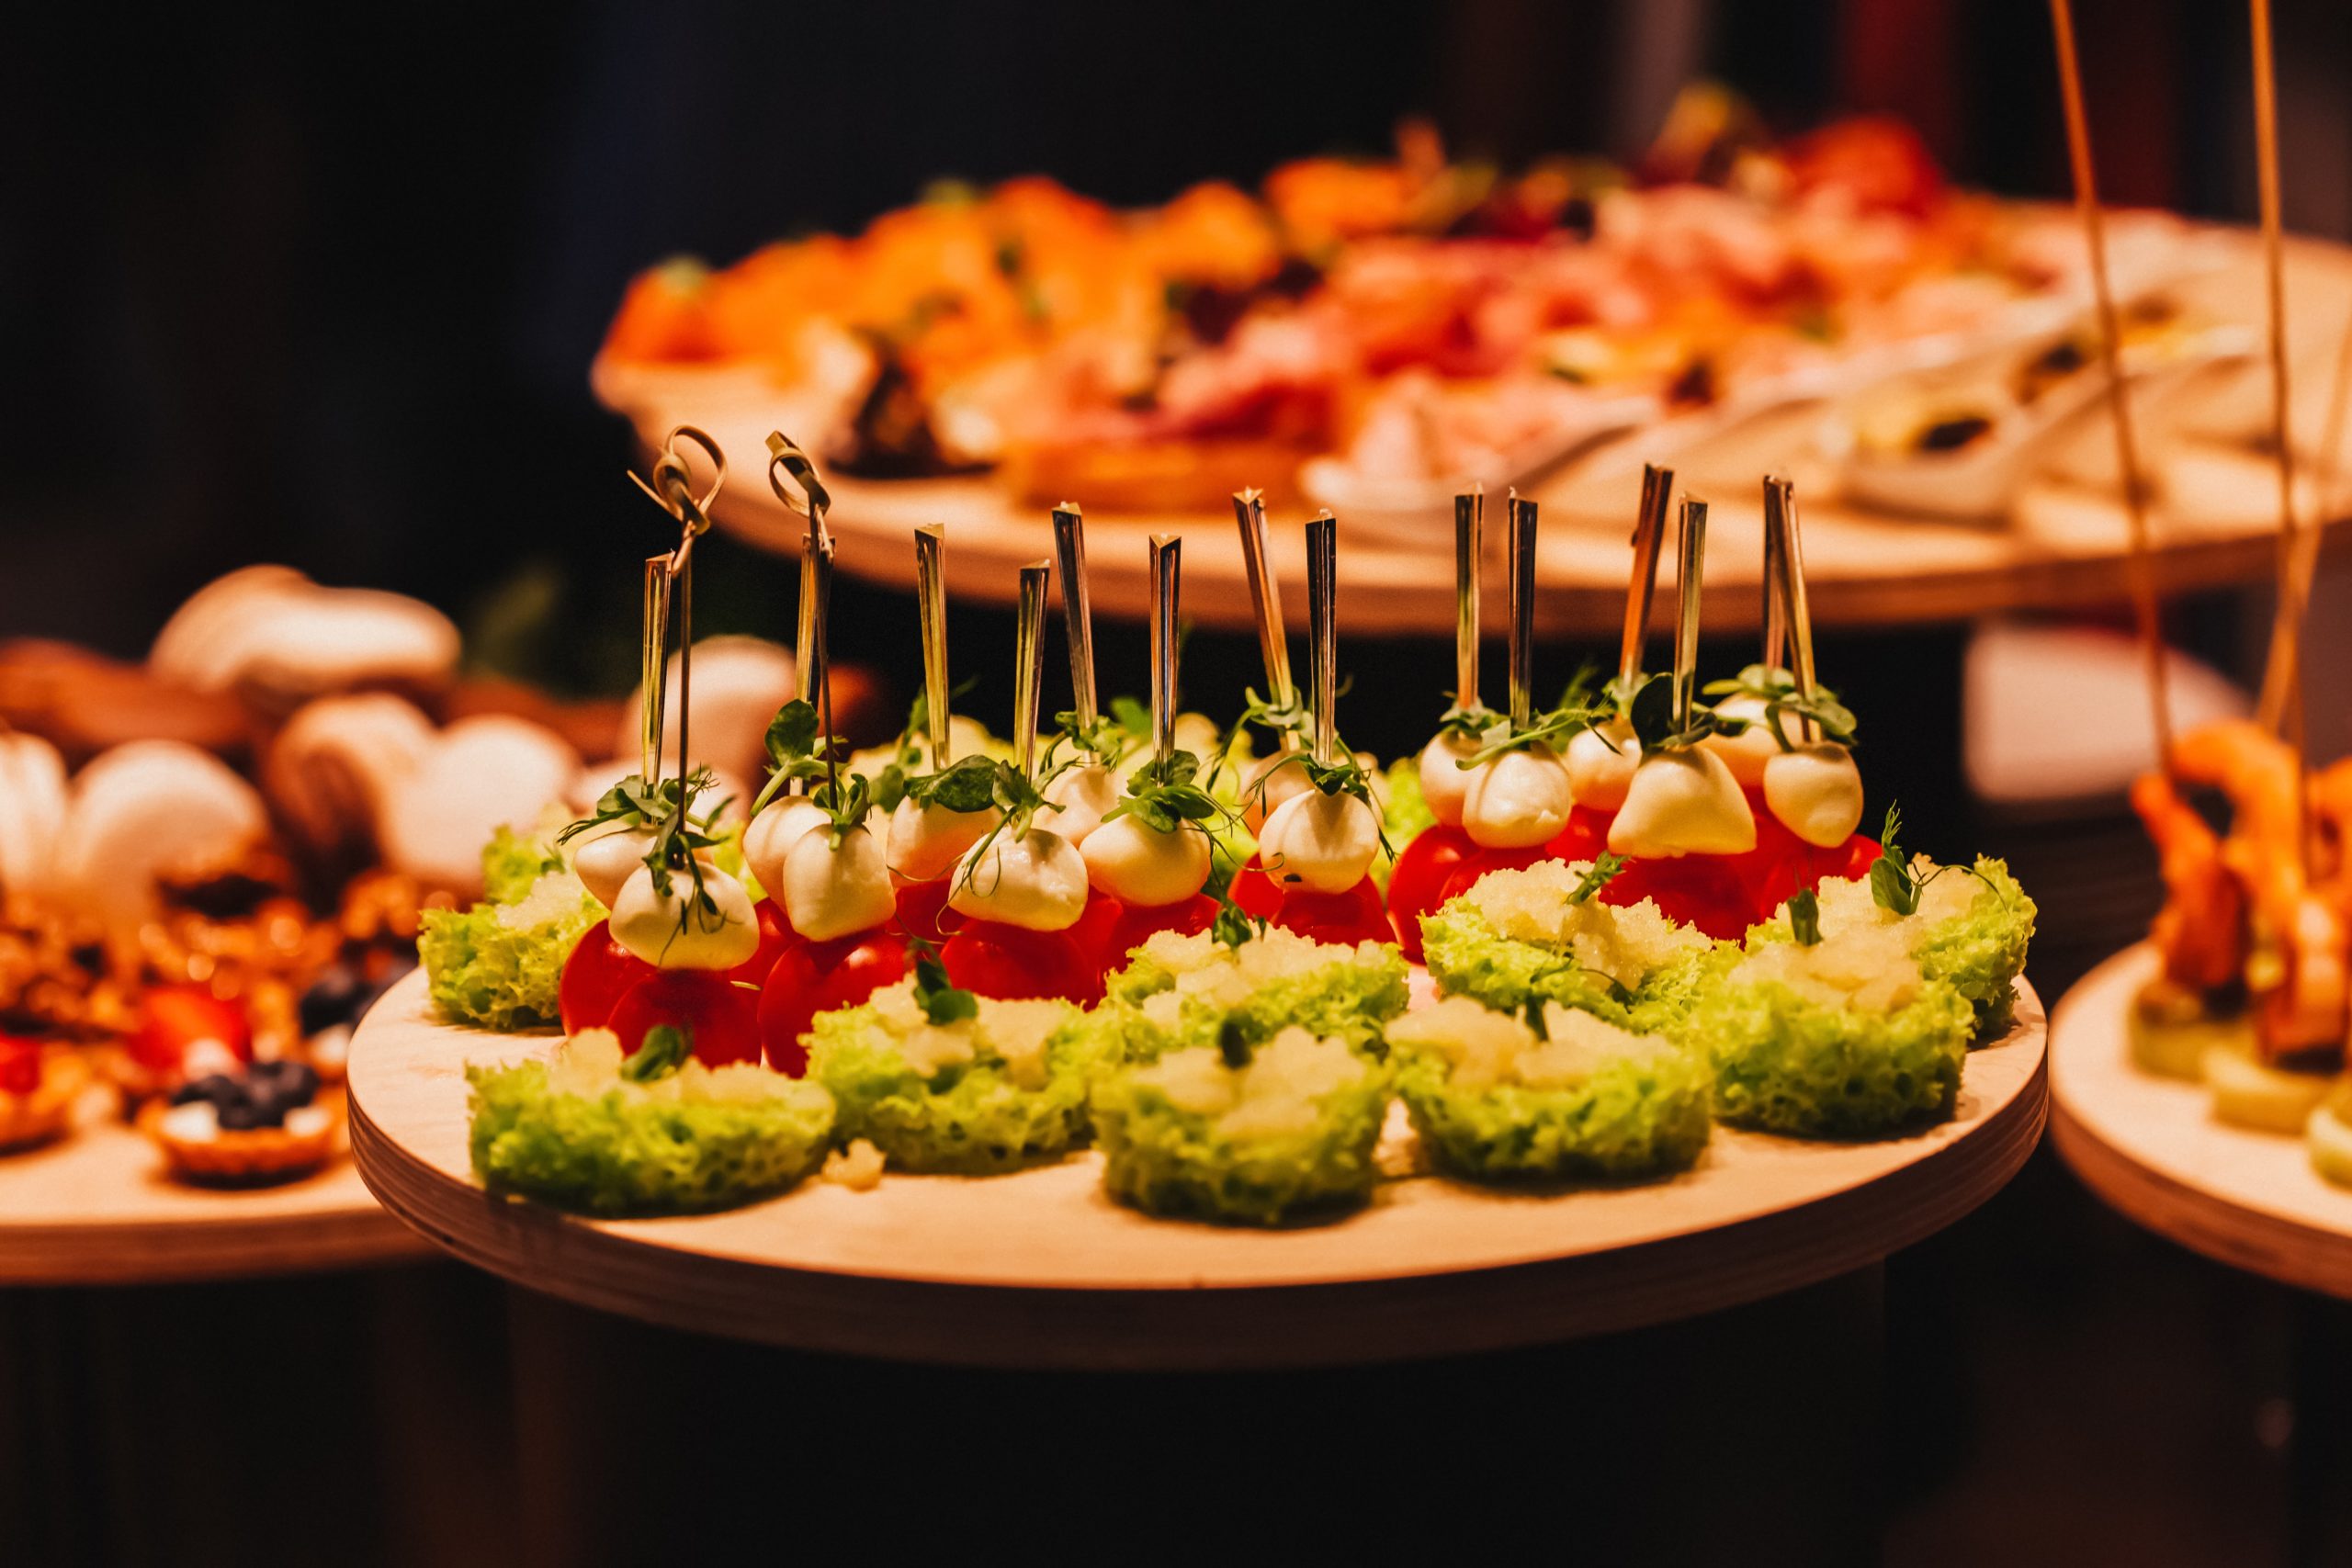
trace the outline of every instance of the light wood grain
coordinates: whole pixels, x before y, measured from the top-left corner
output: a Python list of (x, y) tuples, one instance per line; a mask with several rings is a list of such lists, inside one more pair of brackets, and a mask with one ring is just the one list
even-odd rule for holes
[[(2002, 610), (2122, 603), (2127, 523), (2113, 491), (2030, 483), (2007, 524), (1974, 525), (1899, 516), (1841, 502), (1812, 441), (1823, 411), (1812, 405), (1747, 423), (1687, 454), (1668, 453), (1686, 489), (1712, 501), (1704, 616), (1711, 631), (1752, 630), (1758, 620), (1761, 564), (1760, 477), (1770, 469), (1792, 474), (1803, 498), (1811, 615), (1820, 625), (1882, 626), (1962, 620)], [(946, 525), (948, 587), (960, 600), (1011, 603), (1019, 564), (1051, 553), (1047, 512), (1021, 506), (989, 478), (868, 483), (836, 476), (830, 480), (841, 569), (877, 583), (912, 587), (911, 526)], [(770, 494), (758, 460), (767, 431), (813, 421), (791, 393), (741, 367), (605, 374), (597, 389), (652, 445), (682, 421), (704, 427), (739, 459), (715, 510), (719, 522), (763, 547), (796, 554), (804, 525)], [(1546, 525), (1538, 556), (1537, 630), (1545, 637), (1612, 636), (1622, 615), (1642, 441), (1637, 435), (1596, 472), (1536, 483)], [(1202, 625), (1236, 631), (1254, 624), (1230, 514), (1124, 514), (1090, 507), (1090, 599), (1095, 614), (1140, 620), (1149, 613), (1146, 536), (1169, 531), (1185, 538), (1185, 614)], [(2198, 511), (2153, 513), (2160, 591), (2194, 591), (2267, 577), (2275, 565), (2276, 492), (2272, 469), (2250, 460), (2203, 487)], [(1454, 623), (1450, 519), (1436, 519), (1425, 548), (1397, 547), (1340, 517), (1340, 612), (1345, 632), (1446, 634)], [(2333, 344), (2352, 301), (2352, 249), (2308, 240), (2290, 244), (2289, 284), (2306, 349)], [(2198, 310), (2222, 320), (2256, 321), (2261, 286), (2251, 236), (2215, 230), (2242, 259), (2177, 289)], [(1273, 555), (1283, 580), (1304, 583), (1304, 550), (1295, 525), (1276, 528)], [(2330, 555), (2352, 543), (2352, 520), (2328, 526)], [(1488, 594), (1489, 633), (1502, 635), (1502, 594)], [(2152, 465), (2161, 473), (2168, 452), (2159, 432), (2151, 438)], [(1262, 477), (1234, 474), (1235, 489)]]
[(103, 1096), (94, 1094), (80, 1109), (79, 1126), (72, 1137), (0, 1156), (0, 1285), (129, 1284), (246, 1277), (330, 1269), (428, 1257), (432, 1250), (375, 1202), (347, 1156), (311, 1178), (265, 1189), (224, 1190), (192, 1186), (171, 1179), (154, 1145), (114, 1117)]
[(2212, 1117), (2210, 1093), (2202, 1085), (2146, 1073), (2132, 1062), (2126, 1021), (2133, 996), (2156, 971), (2155, 954), (2143, 944), (2108, 960), (2065, 995), (2055, 1013), (2051, 1039), (2052, 1129), (2057, 1150), (2086, 1185), (2133, 1222), (2208, 1257), (2289, 1284), (2352, 1300), (2352, 1191), (2328, 1183), (2312, 1168), (2301, 1138), (2232, 1126)]
[(464, 1065), (547, 1054), (552, 1039), (473, 1033), (435, 1023), (413, 978), (371, 1011), (352, 1048), (353, 1140), (361, 1170), (386, 1206), (458, 1257), (525, 1284), (605, 1310), (733, 1337), (918, 1360), (1006, 1366), (1231, 1367), (1346, 1363), (1547, 1342), (1684, 1317), (1803, 1286), (1872, 1262), (1951, 1224), (2000, 1189), (2039, 1141), (2045, 1093), (2042, 1011), (2027, 988), (2013, 1034), (1971, 1055), (1956, 1118), (1905, 1138), (1863, 1144), (1810, 1144), (1723, 1130), (1696, 1170), (1657, 1185), (1534, 1196), (1500, 1193), (1426, 1177), (1386, 1183), (1369, 1209), (1328, 1225), (1267, 1233), (1153, 1220), (1114, 1204), (1101, 1193), (1099, 1155), (992, 1179), (891, 1176), (867, 1193), (816, 1182), (769, 1202), (718, 1215), (597, 1223), (485, 1195), (469, 1173)]

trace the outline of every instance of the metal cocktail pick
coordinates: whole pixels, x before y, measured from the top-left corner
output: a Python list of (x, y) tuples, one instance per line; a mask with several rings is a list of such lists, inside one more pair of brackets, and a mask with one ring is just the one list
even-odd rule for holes
[(1150, 632), (1150, 707), (1155, 761), (1163, 772), (1174, 753), (1174, 728), (1177, 710), (1177, 631), (1180, 611), (1182, 539), (1173, 535), (1154, 535), (1149, 539), (1149, 572), (1152, 615)]
[[(1265, 513), (1261, 491), (1252, 489), (1235, 493), (1233, 500), (1268, 684), (1268, 701), (1278, 708), (1288, 708), (1295, 699), (1279, 588), (1268, 556)], [(1295, 745), (1295, 737), (1285, 730), (1284, 746)]]
[(944, 526), (926, 524), (914, 528), (919, 620), (925, 687), (925, 734), (931, 748), (931, 768), (944, 769), (949, 762), (950, 693), (947, 660), (944, 574)]
[(1632, 539), (1634, 558), (1622, 638), (1619, 674), (1620, 690), (1628, 690), (1643, 672), (1644, 645), (1654, 596), (1656, 577), (1674, 479), (1673, 470), (1652, 464), (1645, 465), (1641, 502)]
[(1098, 715), (1082, 513), (1076, 504), (1066, 502), (1053, 511), (1053, 523), (1061, 580), (1067, 645), (1070, 665), (1075, 710), (1081, 728), (1091, 725)]
[(1457, 603), (1455, 705), (1467, 712), (1480, 707), (1479, 668), (1481, 623), (1480, 572), (1482, 561), (1483, 491), (1476, 486), (1471, 491), (1456, 495), (1454, 506)]
[[(650, 791), (658, 781), (667, 666), (662, 644), (669, 600), (674, 596), (678, 608), (678, 649), (680, 659), (680, 733), (676, 755), (682, 812), (689, 748), (693, 546), (712, 526), (707, 508), (723, 487), (727, 469), (723, 452), (707, 434), (691, 425), (673, 427), (654, 462), (650, 482), (631, 472), (629, 479), (681, 525), (680, 543), (670, 555), (647, 561), (645, 661), (648, 697), (642, 718), (644, 777)], [(682, 440), (699, 446), (711, 460), (715, 473), (707, 490), (697, 496), (693, 488), (689, 466), (678, 447)], [(657, 591), (653, 584), (657, 561), (663, 586)]]
[(1534, 501), (1520, 498), (1513, 490), (1507, 498), (1507, 559), (1509, 716), (1514, 729), (1523, 729), (1531, 723), (1532, 711), (1532, 678), (1533, 593), (1538, 509)]
[(1693, 711), (1699, 649), (1702, 571), (1708, 504), (1703, 499), (1686, 496), (1681, 503), (1678, 561), (1679, 613), (1675, 643), (1673, 685), (1675, 727), (1679, 733), (1689, 730)]
[(1020, 568), (1016, 631), (1014, 749), (1023, 777), (1035, 783), (1044, 649), (1043, 629), (1051, 570), (1050, 561), (1040, 560)]
[[(818, 706), (830, 765), (831, 758), (831, 718), (824, 607), (829, 599), (833, 545), (825, 523), (831, 498), (806, 453), (781, 432), (771, 432), (765, 441), (772, 457), (767, 474), (773, 491), (788, 510), (808, 520), (808, 529), (803, 534), (796, 632), (796, 664), (802, 691)], [(805, 794), (806, 781), (793, 779), (786, 787), (791, 794)]]
[[(1783, 476), (1768, 476), (1763, 482), (1764, 520), (1765, 634), (1764, 659), (1769, 667), (1790, 669), (1799, 698), (1809, 701), (1815, 693), (1815, 661), (1798, 519), (1792, 482)], [(1800, 720), (1804, 739), (1812, 739), (1811, 720)]]
[(1328, 766), (1335, 761), (1336, 746), (1335, 702), (1336, 696), (1336, 518), (1326, 509), (1306, 525), (1311, 660), (1314, 679), (1313, 757), (1317, 764)]

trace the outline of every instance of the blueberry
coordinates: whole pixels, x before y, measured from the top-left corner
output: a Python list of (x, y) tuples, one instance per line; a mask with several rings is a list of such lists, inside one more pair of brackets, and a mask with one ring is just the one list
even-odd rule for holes
[(248, 1100), (242, 1100), (234, 1103), (219, 1105), (217, 1109), (218, 1124), (224, 1131), (249, 1131), (283, 1122), (283, 1113), (271, 1114), (263, 1107)]
[(188, 1100), (205, 1100), (219, 1107), (244, 1099), (244, 1087), (237, 1078), (222, 1074), (211, 1074), (194, 1081), (182, 1091)]
[(353, 1021), (371, 997), (372, 989), (356, 966), (340, 962), (323, 972), (303, 995), (299, 1005), (299, 1025), (306, 1037), (339, 1023)]

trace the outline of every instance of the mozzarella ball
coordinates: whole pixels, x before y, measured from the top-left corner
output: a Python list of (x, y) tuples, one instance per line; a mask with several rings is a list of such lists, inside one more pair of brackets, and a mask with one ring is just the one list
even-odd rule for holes
[(1057, 833), (1033, 826), (1024, 833), (1001, 832), (984, 845), (974, 845), (956, 866), (949, 907), (968, 916), (1043, 931), (1064, 931), (1076, 924), (1085, 909), (1089, 889), (1088, 869), (1080, 851)]
[(1424, 799), (1436, 820), (1443, 826), (1459, 827), (1463, 823), (1464, 804), (1473, 773), (1458, 765), (1480, 750), (1476, 739), (1445, 731), (1431, 739), (1419, 757), (1419, 774)]
[(1564, 759), (1575, 804), (1602, 811), (1614, 811), (1622, 807), (1640, 760), (1640, 746), (1629, 723), (1618, 718), (1595, 728), (1581, 730), (1571, 738)]
[(1062, 807), (1058, 812), (1041, 816), (1040, 820), (1050, 821), (1052, 830), (1080, 848), (1101, 822), (1103, 815), (1116, 805), (1123, 790), (1119, 777), (1113, 770), (1096, 762), (1088, 762), (1057, 775), (1043, 793), (1046, 803)]
[(1327, 795), (1312, 787), (1285, 800), (1269, 816), (1259, 837), (1260, 855), (1266, 874), (1279, 884), (1296, 883), (1321, 892), (1345, 892), (1364, 877), (1379, 850), (1379, 821), (1368, 805), (1351, 795)]
[(611, 908), (610, 931), (613, 938), (632, 953), (662, 969), (728, 970), (749, 961), (759, 948), (760, 933), (752, 903), (742, 883), (707, 864), (702, 867), (701, 883), (716, 910), (695, 899), (695, 880), (684, 871), (673, 871), (669, 894), (661, 894), (654, 886), (651, 868), (641, 865), (624, 884)]
[(583, 837), (572, 855), (574, 871), (589, 893), (610, 910), (628, 878), (643, 868), (643, 861), (655, 837), (655, 829), (646, 826), (628, 827), (614, 824)]
[(798, 840), (809, 830), (828, 825), (828, 814), (806, 796), (784, 796), (772, 801), (745, 829), (741, 845), (745, 863), (763, 890), (781, 902), (786, 856)]
[(1181, 821), (1172, 831), (1161, 832), (1132, 812), (1101, 825), (1080, 846), (1091, 886), (1127, 905), (1156, 908), (1177, 903), (1200, 892), (1210, 872), (1211, 848), (1205, 832)]
[(888, 859), (891, 870), (904, 881), (927, 882), (947, 874), (974, 844), (986, 835), (998, 819), (993, 807), (961, 813), (935, 805), (922, 807), (910, 799), (902, 799), (892, 814), (888, 830)]
[(1699, 743), (1724, 761), (1734, 777), (1745, 788), (1760, 786), (1767, 763), (1781, 750), (1766, 721), (1768, 705), (1763, 699), (1743, 694), (1726, 697), (1714, 710), (1721, 717), (1749, 720), (1748, 728), (1736, 736), (1710, 735)]
[(843, 833), (835, 845), (828, 824), (800, 834), (785, 856), (777, 882), (770, 885), (798, 933), (812, 942), (822, 942), (880, 926), (894, 915), (896, 900), (882, 841), (868, 826), (863, 823)]
[(1763, 774), (1763, 793), (1769, 809), (1799, 838), (1818, 847), (1832, 848), (1843, 843), (1859, 828), (1864, 810), (1862, 781), (1847, 748), (1824, 740), (1771, 757)]
[(1611, 828), (1608, 847), (1614, 853), (1652, 857), (1698, 853), (1742, 853), (1755, 848), (1756, 827), (1749, 805), (1725, 763), (1713, 752), (1695, 749), (1654, 753), (1643, 759)]
[(1549, 748), (1540, 744), (1502, 754), (1472, 772), (1461, 824), (1472, 840), (1487, 848), (1526, 848), (1547, 842), (1566, 826), (1574, 801), (1566, 767)]

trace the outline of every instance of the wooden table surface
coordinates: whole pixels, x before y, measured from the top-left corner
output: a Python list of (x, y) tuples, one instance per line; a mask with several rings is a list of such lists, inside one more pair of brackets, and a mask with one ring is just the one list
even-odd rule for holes
[[(1812, 615), (1822, 626), (1881, 626), (1962, 620), (2002, 610), (2118, 604), (2124, 597), (2125, 515), (2116, 491), (2042, 479), (2027, 484), (2005, 522), (1964, 523), (1889, 514), (1838, 498), (1832, 466), (1815, 448), (1824, 410), (1814, 404), (1756, 419), (1684, 450), (1655, 454), (1677, 467), (1683, 487), (1712, 502), (1704, 617), (1712, 632), (1752, 630), (1758, 621), (1762, 474), (1785, 471), (1799, 487)], [(1013, 601), (1019, 564), (1052, 555), (1049, 517), (984, 477), (896, 482), (830, 478), (840, 568), (866, 580), (911, 590), (913, 525), (945, 524), (947, 582), (958, 599), (1000, 604)], [(729, 479), (714, 510), (722, 525), (767, 547), (795, 553), (804, 525), (776, 501), (763, 479), (766, 432), (809, 425), (813, 416), (755, 369), (728, 367), (599, 375), (598, 394), (629, 419), (648, 445), (682, 422), (706, 428), (732, 457)], [(1613, 636), (1622, 619), (1640, 464), (1658, 436), (1638, 435), (1531, 487), (1544, 510), (1538, 559), (1537, 631), (1547, 637)], [(2143, 446), (2160, 491), (2177, 465), (2195, 465), (2197, 499), (2152, 515), (2163, 589), (2178, 592), (2258, 580), (2273, 570), (2278, 509), (2275, 472), (2250, 446), (2171, 446), (2143, 423)], [(1127, 515), (1089, 509), (1090, 600), (1097, 615), (1139, 620), (1148, 613), (1147, 535), (1170, 531), (1184, 537), (1184, 615), (1208, 628), (1247, 629), (1252, 615), (1231, 514)], [(1340, 514), (1340, 615), (1347, 632), (1442, 636), (1454, 625), (1451, 524), (1440, 519), (1418, 543), (1355, 528)], [(2290, 242), (2289, 287), (2301, 375), (2322, 388), (2352, 305), (2352, 249), (2314, 240)], [(2230, 263), (2172, 290), (2211, 319), (2258, 322), (2263, 297), (2255, 239), (2240, 231), (2207, 230)], [(1291, 592), (1294, 625), (1304, 615), (1303, 506), (1273, 512), (1273, 558)], [(1485, 608), (1492, 634), (1503, 631), (1499, 496), (1487, 527), (1494, 555)], [(2331, 552), (2352, 541), (2352, 519), (2329, 525)], [(1674, 576), (1671, 549), (1660, 568), (1661, 595)]]
[(315, 1177), (248, 1190), (198, 1187), (170, 1179), (153, 1144), (119, 1120), (96, 1094), (81, 1108), (80, 1125), (71, 1137), (0, 1156), (0, 1286), (133, 1284), (264, 1276), (329, 1269), (429, 1257), (432, 1250), (375, 1202), (348, 1157), (341, 1156)]
[(889, 1175), (871, 1192), (814, 1181), (778, 1199), (717, 1215), (600, 1223), (484, 1194), (469, 1172), (464, 1065), (547, 1054), (553, 1037), (494, 1036), (438, 1024), (413, 978), (390, 993), (359, 1031), (351, 1056), (355, 1156), (385, 1206), (462, 1259), (578, 1303), (677, 1327), (803, 1348), (973, 1365), (1087, 1368), (1225, 1368), (1340, 1364), (1545, 1343), (1679, 1319), (1795, 1289), (1868, 1265), (1950, 1224), (2000, 1190), (2039, 1141), (2045, 1099), (2043, 1013), (2028, 988), (2012, 1034), (1971, 1055), (1956, 1118), (1905, 1137), (1864, 1143), (1807, 1143), (1723, 1129), (1695, 1170), (1657, 1184), (1541, 1195), (1502, 1192), (1421, 1176), (1385, 1183), (1368, 1209), (1328, 1224), (1269, 1232), (1152, 1220), (1102, 1195), (1098, 1154), (992, 1179)]
[(2132, 1062), (2126, 1021), (2132, 998), (2157, 969), (2154, 950), (2139, 944), (2103, 963), (2063, 998), (2051, 1025), (2050, 1066), (2052, 1141), (2069, 1166), (2100, 1197), (2140, 1225), (2212, 1258), (2291, 1285), (2352, 1300), (2352, 1190), (2324, 1181), (2312, 1168), (2301, 1137), (2232, 1126), (2212, 1116), (2210, 1092), (2202, 1084), (2150, 1074)]

